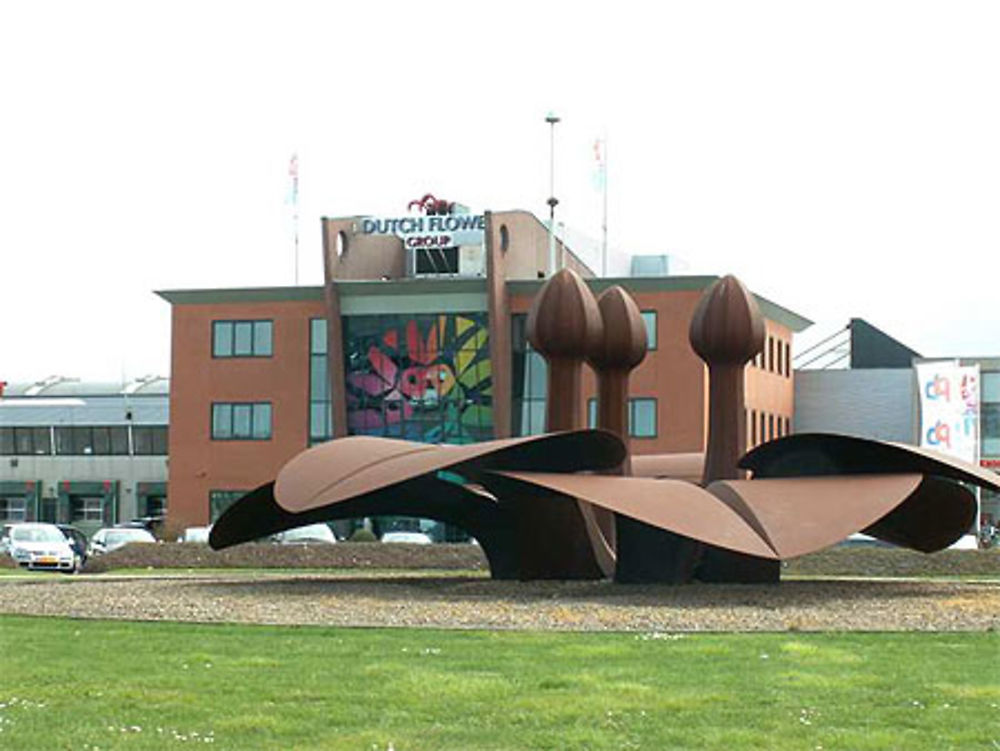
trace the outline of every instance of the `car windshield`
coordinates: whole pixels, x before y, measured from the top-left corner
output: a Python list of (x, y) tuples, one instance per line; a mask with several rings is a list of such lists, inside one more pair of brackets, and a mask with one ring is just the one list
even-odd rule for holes
[(11, 534), (11, 539), (16, 542), (65, 542), (65, 538), (61, 532), (55, 527), (40, 526), (38, 527), (13, 527)]
[(145, 530), (135, 529), (120, 529), (106, 532), (106, 543), (110, 545), (124, 544), (130, 542), (148, 542), (152, 540), (151, 536)]

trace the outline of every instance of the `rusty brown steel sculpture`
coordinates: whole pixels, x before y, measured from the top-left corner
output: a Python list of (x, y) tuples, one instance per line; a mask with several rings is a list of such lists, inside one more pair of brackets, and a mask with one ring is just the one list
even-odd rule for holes
[[(743, 367), (760, 348), (763, 324), (752, 297), (735, 278), (725, 277), (707, 290), (691, 321), (691, 343), (709, 367), (709, 430), (706, 453), (628, 459), (624, 409), (629, 371), (642, 359), (633, 301), (622, 291), (606, 293), (599, 305), (573, 272), (559, 272), (543, 287), (528, 319), (533, 345), (549, 359), (549, 434), (462, 446), (441, 446), (360, 436), (339, 439), (307, 449), (286, 464), (275, 479), (241, 498), (220, 517), (209, 536), (212, 547), (221, 548), (315, 521), (384, 514), (421, 516), (460, 525), (479, 539), (495, 578), (576, 578), (606, 575), (610, 558), (621, 581), (776, 581), (778, 561), (816, 551), (860, 530), (895, 544), (930, 553), (948, 546), (967, 530), (975, 512), (975, 498), (962, 482), (1000, 490), (1000, 478), (977, 467), (924, 449), (849, 436), (814, 434), (789, 436), (765, 443), (740, 458), (745, 441)], [(602, 430), (575, 430), (581, 420), (580, 365), (586, 357), (598, 373)], [(609, 544), (607, 519), (616, 514), (617, 546)]]
[[(602, 336), (598, 347), (590, 352), (587, 361), (597, 376), (597, 427), (617, 435), (628, 447), (628, 385), (631, 371), (639, 365), (646, 355), (648, 336), (638, 305), (622, 287), (615, 285), (605, 291), (596, 299), (603, 323)], [(614, 514), (602, 509), (596, 516), (609, 539), (613, 539), (615, 556), (614, 577), (616, 581), (628, 583), (655, 581), (682, 581), (687, 578), (687, 563), (684, 552), (689, 545), (688, 540), (655, 524), (648, 523), (635, 514)], [(627, 458), (614, 474), (632, 475), (631, 456)], [(627, 497), (630, 492), (623, 487), (622, 491)]]
[[(603, 323), (600, 310), (592, 294), (580, 277), (569, 269), (563, 269), (552, 276), (535, 297), (527, 318), (527, 339), (547, 361), (546, 431), (551, 432), (582, 428), (582, 370), (585, 359), (600, 348), (603, 338)], [(524, 487), (509, 497), (518, 508), (514, 513), (520, 537), (526, 541), (521, 567), (524, 578), (551, 578), (599, 578), (610, 575), (614, 569), (613, 535), (607, 514), (596, 513), (591, 505), (536, 487)], [(489, 478), (486, 486), (504, 497), (507, 481), (502, 478)]]
[[(709, 419), (706, 453), (702, 484), (707, 487), (713, 481), (745, 478), (746, 472), (738, 466), (747, 444), (744, 384), (746, 363), (763, 350), (766, 338), (764, 319), (753, 297), (742, 283), (729, 274), (711, 286), (698, 303), (690, 322), (689, 338), (692, 348), (707, 365), (709, 374)], [(777, 582), (781, 573), (777, 562), (734, 553), (718, 547), (708, 547), (684, 541), (684, 561), (696, 570), (695, 577), (705, 581)]]
[[(630, 372), (641, 363), (646, 354), (648, 339), (641, 313), (635, 302), (621, 286), (614, 285), (603, 292), (596, 300), (602, 323), (601, 337), (588, 353), (587, 362), (597, 376), (597, 427), (618, 436), (626, 448), (626, 457), (620, 466), (608, 473), (630, 475), (630, 458), (628, 452), (628, 385)], [(616, 578), (624, 570), (620, 536), (629, 537), (631, 518), (623, 517), (620, 523), (615, 514), (598, 506), (593, 506), (595, 519), (614, 558), (613, 565), (607, 567)], [(626, 543), (626, 551), (635, 547)]]

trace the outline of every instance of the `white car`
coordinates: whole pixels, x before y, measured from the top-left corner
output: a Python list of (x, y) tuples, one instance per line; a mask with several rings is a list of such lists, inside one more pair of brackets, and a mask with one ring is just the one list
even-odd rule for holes
[(183, 543), (198, 543), (207, 544), (209, 540), (209, 536), (211, 531), (211, 526), (198, 526), (194, 527), (189, 527), (185, 528), (182, 534), (177, 541)]
[(280, 544), (308, 544), (312, 543), (327, 544), (336, 544), (336, 538), (329, 526), (323, 523), (317, 523), (287, 530), (276, 534), (272, 537), (273, 541)]
[(0, 538), (0, 549), (5, 551), (22, 567), (30, 569), (42, 569), (74, 572), (80, 568), (80, 558), (64, 534), (55, 525), (46, 523), (17, 523), (4, 527), (2, 538)]
[(131, 543), (137, 542), (142, 543), (156, 543), (155, 537), (145, 529), (139, 528), (120, 527), (122, 528), (104, 528), (95, 533), (91, 539), (88, 549), (88, 555), (92, 556), (110, 552)]
[(394, 532), (388, 532), (382, 535), (381, 542), (386, 543), (432, 544), (432, 540), (427, 534), (420, 532), (415, 532), (398, 531)]

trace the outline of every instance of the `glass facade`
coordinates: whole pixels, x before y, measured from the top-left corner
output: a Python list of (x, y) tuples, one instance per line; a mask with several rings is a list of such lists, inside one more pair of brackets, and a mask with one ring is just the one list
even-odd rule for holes
[(492, 366), (489, 355), (487, 317), (484, 312), (431, 315), (365, 315), (344, 317), (344, 348), (348, 432), (354, 434), (395, 437), (424, 442), (461, 444), (493, 439)]
[(209, 500), (210, 522), (214, 524), (225, 510), (240, 498), (245, 495), (247, 491), (241, 490), (211, 490), (209, 493)]
[(521, 314), (512, 316), (512, 436), (538, 435), (545, 431), (545, 422), (547, 383), (547, 364), (543, 357), (531, 348), (526, 335), (526, 315)]
[(28, 427), (0, 427), (0, 455), (11, 456), (46, 456), (50, 455), (91, 456), (153, 455), (166, 456), (168, 452), (168, 429), (166, 425), (105, 426), (84, 425), (80, 426)]
[(51, 454), (51, 433), (49, 427), (1, 427), (0, 432), (0, 455), (19, 456), (44, 455)]
[(135, 426), (132, 428), (133, 450), (134, 455), (168, 455), (168, 426)]
[(55, 442), (55, 454), (60, 455), (129, 455), (128, 426), (75, 426), (73, 427), (58, 427), (54, 428)]
[(332, 418), (332, 405), (329, 384), (327, 349), (327, 322), (324, 317), (310, 320), (310, 362), (309, 385), (309, 444), (314, 445), (331, 439), (333, 435)]
[(1000, 372), (994, 371), (982, 371), (981, 376), (981, 423), (980, 427), (981, 447), (981, 454), (986, 457), (1000, 457)]

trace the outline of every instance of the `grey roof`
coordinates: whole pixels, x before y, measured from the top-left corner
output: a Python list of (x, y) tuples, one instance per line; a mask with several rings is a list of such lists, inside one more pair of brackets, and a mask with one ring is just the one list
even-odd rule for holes
[(125, 383), (111, 382), (82, 381), (78, 379), (59, 376), (51, 376), (38, 381), (8, 383), (3, 390), (3, 397), (18, 397), (33, 398), (63, 396), (83, 397), (88, 396), (114, 396), (124, 394), (140, 396), (169, 396), (169, 379), (162, 376), (146, 376)]
[(45, 394), (36, 396), (9, 396), (5, 390), (5, 396), (0, 399), (0, 426), (126, 425), (130, 423), (140, 425), (167, 425), (169, 417), (169, 399), (166, 394), (144, 395), (100, 395), (82, 396)]
[(154, 293), (174, 305), (218, 303), (267, 302), (302, 301), (322, 300), (324, 288), (320, 286), (285, 286), (281, 287), (191, 289), (181, 290), (161, 290)]

